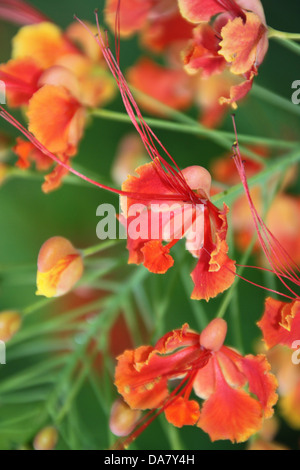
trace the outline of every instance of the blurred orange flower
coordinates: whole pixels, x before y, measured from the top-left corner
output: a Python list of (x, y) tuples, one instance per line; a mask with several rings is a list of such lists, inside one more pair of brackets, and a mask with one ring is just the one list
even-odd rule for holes
[[(140, 61), (128, 70), (127, 77), (130, 84), (147, 95), (164, 104), (174, 109), (182, 110), (187, 108), (191, 105), (193, 96), (193, 86), (189, 76), (183, 70), (179, 69), (162, 67), (151, 60), (146, 58), (138, 60)], [(147, 97), (139, 98), (136, 100), (142, 105), (144, 109), (152, 113), (164, 115)]]
[(280, 344), (267, 351), (267, 357), (278, 380), (279, 408), (280, 414), (291, 428), (299, 430), (300, 428), (300, 365), (292, 362), (292, 351), (289, 347), (280, 345), (283, 343)]
[(204, 1), (186, 0), (179, 0), (179, 6), (182, 16), (192, 23), (199, 24), (194, 31), (194, 36), (185, 52), (184, 59), (187, 70), (192, 73), (200, 71), (203, 79), (216, 74), (231, 73), (232, 81), (224, 95), (219, 98), (220, 104), (226, 103), (236, 107), (236, 102), (245, 97), (250, 90), (259, 65), (262, 63), (268, 48), (268, 32), (263, 9), (260, 0), (247, 0), (243, 2), (231, 0), (208, 0)]
[[(8, 104), (13, 107), (26, 106), (26, 114), (28, 118), (28, 128), (48, 150), (57, 155), (60, 160), (69, 165), (71, 156), (76, 155), (79, 143), (82, 137), (87, 120), (87, 108), (101, 106), (113, 97), (114, 91), (114, 84), (111, 78), (106, 75), (101, 51), (84, 28), (77, 24), (71, 25), (65, 33), (49, 21), (22, 27), (13, 40), (12, 60), (0, 66), (0, 78), (6, 82)], [(60, 186), (63, 176), (68, 173), (56, 167), (47, 177), (43, 188), (44, 192), (52, 191)], [(24, 160), (24, 147), (17, 145), (14, 150), (20, 158), (19, 163)], [(37, 170), (44, 170), (49, 168), (41, 168), (37, 166)]]

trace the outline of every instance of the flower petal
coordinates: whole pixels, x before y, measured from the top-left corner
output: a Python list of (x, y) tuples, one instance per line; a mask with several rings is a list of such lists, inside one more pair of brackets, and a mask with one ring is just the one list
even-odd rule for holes
[(227, 11), (226, 7), (221, 6), (220, 2), (216, 0), (179, 0), (179, 6), (181, 14), (185, 18), (189, 21), (195, 23), (205, 22), (210, 20), (212, 16)]
[(85, 118), (84, 110), (75, 98), (62, 86), (45, 85), (39, 91), (35, 93), (30, 101), (27, 114), (29, 119), (29, 129), (42, 144), (51, 152), (59, 154), (66, 154), (70, 156), (76, 153), (78, 143), (83, 133)]
[(186, 322), (180, 329), (176, 329), (166, 334), (161, 338), (158, 341), (154, 347), (162, 354), (168, 354), (179, 348), (198, 345), (199, 343), (199, 334), (189, 329), (189, 326)]
[(164, 52), (169, 46), (174, 47), (174, 43), (182, 42), (183, 43), (192, 37), (192, 32), (193, 26), (184, 19), (177, 11), (176, 14), (169, 16), (169, 15), (157, 17), (142, 31), (142, 44), (156, 53)]
[(195, 73), (201, 68), (201, 79), (206, 79), (212, 75), (221, 73), (226, 66), (226, 62), (223, 57), (219, 55), (220, 46), (219, 45), (219, 40), (216, 36), (214, 28), (208, 24), (201, 24), (193, 30), (194, 37), (186, 51), (184, 53), (184, 62), (186, 71), (190, 73)]
[(65, 54), (76, 51), (76, 49), (69, 42), (65, 40), (61, 31), (57, 26), (52, 23), (43, 22), (36, 25), (25, 26), (21, 28), (13, 40), (13, 50), (12, 55), (14, 59), (33, 57), (35, 61), (41, 68), (45, 69), (55, 64), (55, 61), (60, 57)]
[(11, 60), (0, 66), (0, 79), (4, 81), (6, 86), (7, 98), (9, 106), (14, 107), (18, 107), (23, 105), (27, 105), (31, 97), (39, 89), (38, 83), (42, 70), (36, 63), (34, 59), (26, 57), (21, 59)]
[(300, 301), (295, 301), (291, 303), (282, 302), (271, 298), (267, 298), (265, 304), (265, 309), (263, 317), (258, 323), (259, 326), (263, 333), (264, 341), (269, 349), (278, 344), (285, 345), (292, 348), (293, 342), (300, 339)]
[(278, 386), (277, 380), (274, 375), (270, 373), (271, 366), (264, 355), (252, 356), (254, 355), (248, 355), (240, 361), (242, 371), (247, 378), (250, 392), (256, 395), (263, 408), (265, 417), (270, 418), (274, 413), (273, 407), (277, 403), (278, 397), (275, 392)]
[[(147, 194), (153, 195), (154, 194), (158, 196), (156, 200), (154, 196), (151, 200), (151, 205), (156, 204), (160, 204), (159, 196), (172, 195), (176, 195), (177, 193), (172, 184), (170, 177), (165, 174), (157, 158), (154, 161), (141, 166), (136, 169), (135, 172), (138, 176), (129, 176), (122, 186), (122, 190), (130, 193), (134, 193), (147, 196)], [(147, 207), (149, 204), (149, 200), (146, 196), (144, 202), (142, 198), (134, 199), (128, 197), (121, 200), (121, 206), (125, 216), (132, 204), (141, 203), (145, 204)], [(162, 201), (166, 204), (172, 205), (173, 201)]]
[(151, 354), (155, 352), (154, 348), (147, 346), (142, 346), (135, 350), (125, 351), (120, 357), (119, 355), (115, 375), (115, 383), (119, 392), (132, 409), (152, 409), (158, 407), (168, 395), (167, 382), (167, 378), (159, 375), (159, 370), (153, 370), (152, 366), (146, 367), (151, 358)]
[(160, 274), (164, 274), (172, 267), (174, 263), (174, 259), (170, 256), (168, 246), (163, 246), (161, 242), (157, 240), (147, 242), (141, 250), (144, 256), (143, 264), (150, 272)]
[(165, 410), (165, 414), (167, 421), (175, 426), (180, 428), (186, 425), (194, 425), (198, 422), (200, 415), (200, 407), (198, 403), (193, 400), (189, 401), (181, 397), (177, 397), (171, 404), (167, 406)]
[(199, 421), (197, 425), (206, 432), (208, 433), (212, 441), (223, 439), (229, 439), (233, 442), (244, 442), (261, 428), (262, 422), (262, 410), (259, 402), (248, 395), (245, 391), (231, 388), (226, 382), (218, 366), (216, 366), (216, 387), (214, 392), (203, 405)]
[[(43, 183), (42, 188), (43, 192), (47, 194), (61, 187), (63, 178), (68, 174), (68, 170), (62, 166), (60, 165), (56, 165), (52, 172), (49, 174), (45, 176), (45, 182)], [(67, 159), (62, 159), (65, 163), (69, 164), (69, 160)]]
[(49, 271), (43, 272), (38, 271), (37, 276), (37, 289), (36, 295), (42, 295), (48, 298), (61, 296), (70, 291), (74, 284), (81, 278), (83, 270), (82, 259), (78, 254), (71, 254), (59, 260)]
[(229, 288), (235, 280), (235, 262), (227, 256), (228, 247), (226, 242), (218, 240), (215, 250), (210, 254), (203, 250), (201, 253), (197, 264), (191, 275), (194, 283), (194, 287), (191, 298), (199, 300), (204, 299), (208, 300), (215, 297)]
[[(141, 59), (138, 63), (129, 69), (127, 74), (129, 82), (137, 89), (170, 107), (180, 110), (185, 109), (191, 104), (193, 92), (190, 79), (183, 70), (172, 69), (160, 66), (150, 59)], [(163, 114), (146, 98), (140, 98), (139, 101), (144, 109), (154, 114)], [(155, 87), (152, 86), (155, 82)]]
[(220, 44), (221, 48), (219, 54), (223, 56), (227, 62), (231, 64), (231, 72), (235, 74), (243, 74), (249, 72), (255, 64), (257, 66), (257, 49), (260, 41), (266, 33), (267, 29), (256, 14), (248, 12), (246, 15), (246, 23), (239, 17), (229, 21), (222, 29), (221, 34), (223, 39)]
[[(152, 6), (152, 0), (123, 0), (120, 4), (120, 15), (121, 19), (120, 26), (120, 32), (122, 36), (129, 36), (137, 32), (142, 29), (145, 25), (150, 11)], [(116, 13), (118, 9), (119, 0), (107, 0), (105, 10), (105, 19), (107, 23), (110, 27), (113, 32), (115, 29), (115, 25)]]
[(18, 137), (17, 142), (13, 149), (14, 153), (20, 158), (15, 164), (20, 168), (25, 169), (29, 168), (32, 162), (34, 162), (38, 171), (42, 171), (47, 170), (53, 165), (53, 161), (36, 148), (31, 142), (23, 140), (22, 138)]
[(211, 359), (207, 364), (207, 365), (198, 371), (196, 377), (194, 381), (193, 387), (195, 392), (198, 397), (205, 399), (209, 398), (214, 392), (215, 388), (215, 372), (214, 365)]
[(237, 106), (236, 102), (246, 97), (247, 93), (248, 94), (252, 87), (255, 74), (254, 72), (249, 74), (249, 78), (236, 85), (232, 85), (230, 89), (229, 97), (224, 97), (223, 95), (220, 99), (219, 97), (219, 102), (221, 105), (226, 104), (231, 105), (236, 110)]

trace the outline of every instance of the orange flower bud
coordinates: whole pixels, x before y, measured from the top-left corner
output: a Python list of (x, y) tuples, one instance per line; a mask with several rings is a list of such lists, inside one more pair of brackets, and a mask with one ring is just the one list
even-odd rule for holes
[(58, 435), (57, 430), (53, 427), (48, 426), (50, 427), (46, 427), (39, 432), (36, 436), (33, 445), (35, 450), (44, 450), (48, 451), (54, 449), (57, 443), (58, 439)]
[(83, 272), (83, 261), (79, 251), (74, 248), (70, 241), (62, 237), (53, 237), (46, 241), (39, 252), (38, 261), (37, 284), (38, 289), (36, 295), (42, 295), (49, 298), (61, 296), (67, 293), (71, 290), (81, 277)]
[(0, 340), (6, 342), (10, 340), (19, 329), (22, 321), (19, 313), (15, 311), (4, 311), (0, 313)]
[(128, 435), (132, 432), (141, 416), (141, 411), (132, 409), (120, 398), (114, 402), (111, 410), (109, 426), (112, 433), (119, 437), (123, 437)]
[(214, 351), (218, 351), (223, 345), (227, 332), (227, 324), (224, 320), (220, 318), (216, 318), (210, 322), (208, 326), (203, 330), (200, 336), (200, 344), (205, 348)]

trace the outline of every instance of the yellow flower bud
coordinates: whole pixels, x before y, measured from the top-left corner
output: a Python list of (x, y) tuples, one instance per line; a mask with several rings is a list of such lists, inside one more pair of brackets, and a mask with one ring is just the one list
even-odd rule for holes
[(70, 291), (82, 276), (83, 270), (83, 260), (79, 251), (74, 248), (70, 241), (62, 237), (53, 237), (46, 241), (39, 252), (38, 261), (37, 284), (37, 290), (36, 295), (42, 295), (49, 298), (62, 296)]
[(21, 316), (18, 312), (14, 311), (4, 311), (0, 313), (0, 340), (6, 342), (10, 340), (20, 328), (21, 324), (22, 321)]
[(46, 427), (39, 432), (36, 436), (34, 440), (33, 446), (35, 450), (44, 450), (49, 451), (54, 449), (57, 443), (58, 439), (58, 434), (57, 430), (53, 427), (49, 426), (50, 427)]

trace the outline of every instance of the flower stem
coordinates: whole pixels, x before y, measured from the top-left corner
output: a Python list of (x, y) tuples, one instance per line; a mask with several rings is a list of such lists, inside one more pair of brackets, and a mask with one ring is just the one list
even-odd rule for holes
[(279, 37), (274, 37), (275, 40), (283, 46), (295, 53), (299, 55), (300, 55), (300, 44), (288, 39), (284, 39)]
[[(223, 318), (232, 299), (234, 293), (240, 280), (239, 276), (235, 281), (235, 282), (226, 293), (223, 299), (219, 309), (217, 313), (216, 318)], [(252, 252), (255, 243), (256, 237), (255, 235), (243, 256), (240, 264), (243, 265), (246, 263), (250, 256)], [(245, 268), (241, 268), (238, 274), (241, 275)]]
[[(154, 118), (147, 117), (145, 120), (149, 126), (181, 133), (188, 134), (197, 135), (210, 138), (217, 135), (221, 137), (225, 137), (233, 143), (235, 136), (233, 132), (211, 129), (206, 128), (199, 123), (194, 121), (193, 125), (179, 124), (175, 122)], [(258, 136), (254, 136), (243, 134), (239, 134), (239, 141), (244, 142), (244, 144), (260, 144), (265, 145), (271, 148), (292, 148), (298, 143), (278, 139), (274, 139)], [(131, 123), (131, 119), (127, 114), (104, 109), (95, 109), (90, 112), (92, 116), (116, 121), (120, 122)], [(256, 160), (262, 160), (256, 155)]]
[[(130, 87), (133, 94), (144, 101), (147, 100), (148, 103), (162, 115), (168, 116), (181, 123), (176, 129), (172, 129), (177, 131), (184, 124), (190, 127), (195, 127), (201, 135), (206, 137), (227, 150), (231, 149), (233, 143), (232, 136), (225, 135), (214, 129), (209, 129), (202, 125), (196, 120), (189, 116), (168, 106), (148, 95), (133, 87)], [(264, 165), (265, 161), (253, 151), (246, 147), (240, 146), (241, 153), (246, 156)], [(98, 110), (92, 110), (91, 114), (92, 116), (96, 111), (99, 118)], [(151, 121), (147, 120), (147, 122), (150, 126)], [(169, 130), (170, 128), (170, 124), (168, 124)], [(124, 121), (127, 121), (124, 116)]]
[(31, 314), (39, 310), (45, 306), (49, 304), (55, 300), (55, 298), (44, 298), (37, 301), (34, 302), (34, 303), (23, 310), (23, 316), (26, 316)]
[(300, 116), (300, 107), (292, 103), (292, 101), (280, 96), (273, 92), (257, 84), (254, 84), (252, 90), (253, 94), (258, 98), (274, 106), (278, 107), (287, 112)]
[(289, 40), (300, 40), (300, 33), (292, 33), (280, 31), (269, 27), (269, 35), (268, 33), (269, 38), (277, 38)]
[(114, 246), (122, 241), (123, 240), (109, 240), (104, 242), (101, 242), (101, 243), (91, 247), (81, 250), (81, 253), (84, 258), (91, 256), (92, 256), (101, 252)]

